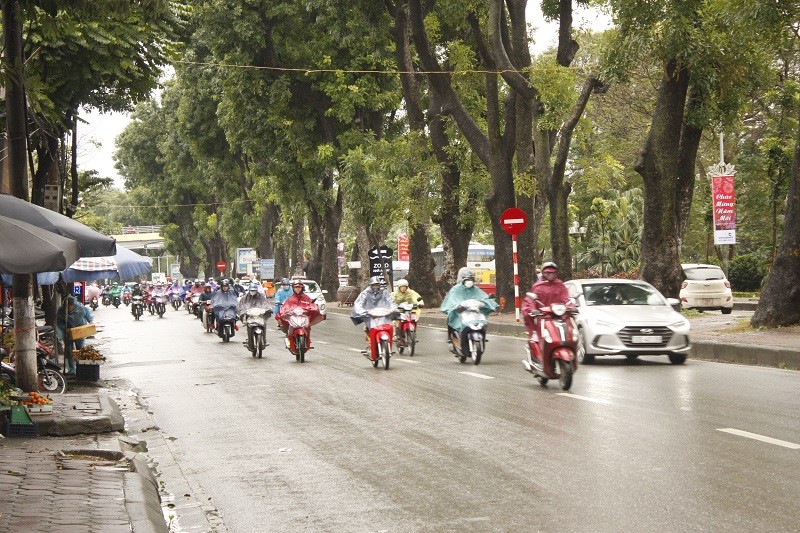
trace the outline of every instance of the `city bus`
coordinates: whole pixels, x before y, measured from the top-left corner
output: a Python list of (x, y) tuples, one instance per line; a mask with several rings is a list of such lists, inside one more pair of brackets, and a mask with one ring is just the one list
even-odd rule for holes
[[(496, 277), (494, 251), (494, 246), (470, 241), (467, 255), (466, 266), (472, 270), (476, 276), (476, 284), (489, 295), (495, 294), (496, 290)], [(431, 253), (436, 263), (434, 271), (437, 278), (442, 275), (443, 271), (444, 251), (441, 244), (437, 247), (432, 249)]]

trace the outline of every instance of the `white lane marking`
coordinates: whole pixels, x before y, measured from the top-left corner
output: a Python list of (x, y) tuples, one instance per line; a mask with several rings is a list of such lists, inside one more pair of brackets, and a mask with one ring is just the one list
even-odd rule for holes
[(757, 434), (732, 428), (718, 428), (717, 431), (719, 431), (748, 438), (792, 449), (800, 449), (800, 444), (793, 443)]
[(363, 350), (364, 349), (352, 348), (348, 348), (348, 351), (351, 351), (361, 353)]
[(419, 364), (420, 362), (421, 361), (402, 358), (398, 356), (393, 356), (392, 359), (396, 361), (401, 362), (415, 364)]
[(583, 396), (570, 393), (555, 393), (558, 395), (572, 398), (591, 402), (601, 404), (611, 404), (612, 402), (608, 400)]
[(494, 377), (476, 373), (464, 371), (458, 373), (462, 374), (479, 378), (484, 379), (495, 379)]

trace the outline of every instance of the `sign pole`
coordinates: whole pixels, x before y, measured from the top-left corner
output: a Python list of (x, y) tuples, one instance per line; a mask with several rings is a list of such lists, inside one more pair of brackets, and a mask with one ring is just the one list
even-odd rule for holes
[(513, 264), (514, 284), (515, 306), (515, 318), (518, 323), (520, 320), (520, 307), (519, 284), (518, 264), (517, 241), (516, 234), (512, 234), (512, 246)]
[(514, 285), (515, 307), (515, 318), (518, 323), (520, 320), (520, 307), (519, 284), (517, 241), (517, 235), (523, 231), (527, 224), (527, 215), (521, 210), (517, 208), (508, 208), (502, 214), (500, 220), (501, 228), (512, 237), (512, 251), (513, 263)]

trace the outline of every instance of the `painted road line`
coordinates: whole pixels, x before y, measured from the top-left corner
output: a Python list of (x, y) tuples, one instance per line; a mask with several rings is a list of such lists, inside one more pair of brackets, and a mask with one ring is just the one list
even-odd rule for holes
[(494, 377), (476, 373), (464, 371), (458, 373), (462, 374), (479, 378), (484, 379), (495, 379)]
[(611, 404), (612, 402), (608, 400), (583, 396), (570, 393), (555, 393), (558, 395), (572, 398), (599, 404)]
[(421, 362), (420, 361), (402, 358), (399, 357), (401, 356), (394, 356), (390, 359), (400, 362), (415, 364), (419, 364)]
[(353, 348), (349, 348), (346, 350), (360, 353), (364, 352), (363, 351), (363, 349)]
[(719, 431), (748, 438), (792, 449), (800, 449), (800, 444), (793, 443), (757, 434), (732, 428), (718, 428), (717, 431)]

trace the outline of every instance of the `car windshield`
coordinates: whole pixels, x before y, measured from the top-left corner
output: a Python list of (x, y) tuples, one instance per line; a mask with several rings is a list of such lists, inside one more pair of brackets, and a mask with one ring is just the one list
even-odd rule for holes
[(305, 289), (306, 292), (310, 292), (314, 293), (316, 292), (320, 292), (320, 290), (318, 286), (315, 282), (312, 282), (304, 281)]
[(700, 267), (684, 268), (684, 272), (686, 279), (694, 281), (719, 280), (725, 279), (725, 276), (721, 268), (712, 266), (708, 267)]
[(582, 288), (586, 305), (665, 305), (663, 298), (654, 288), (645, 285), (614, 283), (599, 283), (595, 284), (585, 284)]

